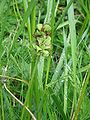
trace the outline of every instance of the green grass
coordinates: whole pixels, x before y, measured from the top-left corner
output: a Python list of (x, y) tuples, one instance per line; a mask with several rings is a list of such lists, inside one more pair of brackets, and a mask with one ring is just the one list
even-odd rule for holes
[(90, 7), (89, 0), (76, 0), (78, 1), (70, 0), (60, 0), (62, 1), (56, 0), (4, 0), (2, 1), (0, 0), (0, 120), (90, 120), (90, 79), (90, 41), (89, 43), (90, 35), (89, 31), (90, 27), (90, 17), (89, 15), (90, 11)]
[[(74, 94), (73, 98), (74, 96), (73, 100), (74, 104), (73, 102), (74, 106), (75, 110), (76, 109), (77, 97), (77, 89), (76, 91), (77, 86), (76, 75), (77, 68), (76, 70), (77, 62), (76, 57), (77, 59), (76, 55), (77, 51), (76, 47), (77, 43), (76, 36), (76, 32), (75, 23), (74, 12), (73, 3), (68, 10), (68, 18), (70, 31), (71, 41), (71, 47), (72, 59), (73, 69), (72, 67), (72, 72), (74, 84)], [(67, 0), (67, 3), (71, 2), (69, 1), (71, 0)]]

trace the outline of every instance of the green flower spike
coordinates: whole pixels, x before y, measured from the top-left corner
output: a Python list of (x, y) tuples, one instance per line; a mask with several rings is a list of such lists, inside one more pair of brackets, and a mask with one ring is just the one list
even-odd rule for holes
[(47, 34), (51, 32), (51, 27), (47, 24), (42, 25), (44, 24), (38, 24), (37, 27), (37, 29), (35, 33), (35, 38), (37, 42), (34, 44), (33, 45), (34, 49), (36, 49), (38, 55), (42, 54), (44, 56), (49, 56), (49, 54), (51, 47), (51, 39), (50, 34)]

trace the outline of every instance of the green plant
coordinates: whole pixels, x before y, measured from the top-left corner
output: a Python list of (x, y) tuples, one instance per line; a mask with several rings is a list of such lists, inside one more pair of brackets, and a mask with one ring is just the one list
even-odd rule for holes
[(14, 1), (6, 0), (0, 1), (0, 119), (3, 120), (65, 120), (90, 120), (90, 113), (89, 109), (90, 101), (90, 80), (89, 82), (90, 74), (90, 41), (89, 43), (90, 35), (89, 31), (90, 27), (90, 23), (89, 22), (90, 18), (89, 14), (90, 10), (89, 0), (76, 0), (78, 1), (70, 0), (60, 0), (62, 1), (56, 0), (12, 0)]

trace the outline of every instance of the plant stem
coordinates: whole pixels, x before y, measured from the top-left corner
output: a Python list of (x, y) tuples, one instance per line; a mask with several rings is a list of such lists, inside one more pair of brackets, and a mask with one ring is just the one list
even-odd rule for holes
[[(67, 47), (66, 36), (64, 28), (63, 29), (63, 33), (64, 41), (64, 45), (65, 59), (64, 58), (65, 65), (65, 76), (69, 75), (68, 74), (67, 65), (67, 56), (66, 51), (67, 53)], [(65, 78), (64, 87), (64, 112), (66, 116), (67, 110), (67, 95), (68, 81), (68, 77)]]
[(31, 18), (31, 29), (32, 35), (33, 35), (35, 31), (36, 19), (36, 7), (35, 5), (32, 11)]
[[(32, 37), (31, 36), (31, 26), (30, 21), (30, 17), (28, 17), (27, 24), (28, 31), (29, 37), (30, 42), (31, 40)], [(28, 1), (27, 0), (23, 0), (24, 10), (26, 13), (28, 6)]]
[(17, 0), (15, 0), (16, 8), (18, 17), (19, 17), (22, 22), (22, 19), (18, 6)]
[(2, 116), (1, 114), (2, 118), (1, 116), (2, 120), (6, 119), (4, 117), (4, 109), (3, 96), (3, 90), (2, 86), (0, 86), (1, 90), (0, 89), (1, 93), (1, 103), (2, 109), (1, 107), (2, 111)]
[(51, 61), (51, 57), (49, 55), (47, 66), (47, 70), (45, 83), (45, 91), (46, 89), (48, 80), (49, 74), (50, 65)]

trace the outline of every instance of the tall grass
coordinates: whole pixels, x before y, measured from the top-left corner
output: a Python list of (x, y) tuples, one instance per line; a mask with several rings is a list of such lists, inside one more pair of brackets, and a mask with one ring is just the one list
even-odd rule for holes
[[(76, 110), (77, 96), (77, 92), (76, 90), (77, 86), (76, 75), (76, 71), (77, 59), (76, 61), (77, 56), (76, 55), (77, 51), (76, 46), (77, 42), (76, 37), (76, 32), (75, 23), (74, 12), (73, 3), (68, 10), (68, 18), (70, 29), (71, 43), (72, 59), (73, 67), (73, 73), (71, 74), (73, 74), (74, 88), (74, 96), (72, 97), (74, 97), (73, 101), (75, 103), (73, 103)], [(71, 0), (67, 0), (67, 3), (71, 2), (69, 1)]]
[[(29, 37), (30, 42), (31, 40), (31, 28), (30, 21), (30, 17), (28, 17), (27, 24), (28, 31)], [(26, 12), (28, 8), (28, 1), (27, 0), (23, 0), (24, 11)]]
[(90, 36), (89, 31), (90, 25), (89, 21), (90, 19), (89, 15), (90, 9), (89, 0), (84, 1), (80, 0), (76, 1), (72, 0), (60, 0), (62, 1), (56, 0), (14, 0), (12, 1), (8, 0), (0, 1), (0, 63), (0, 119), (3, 120), (65, 120), (90, 120), (90, 112), (89, 108), (90, 102), (90, 87), (89, 83), (90, 73), (90, 45), (89, 38)]

